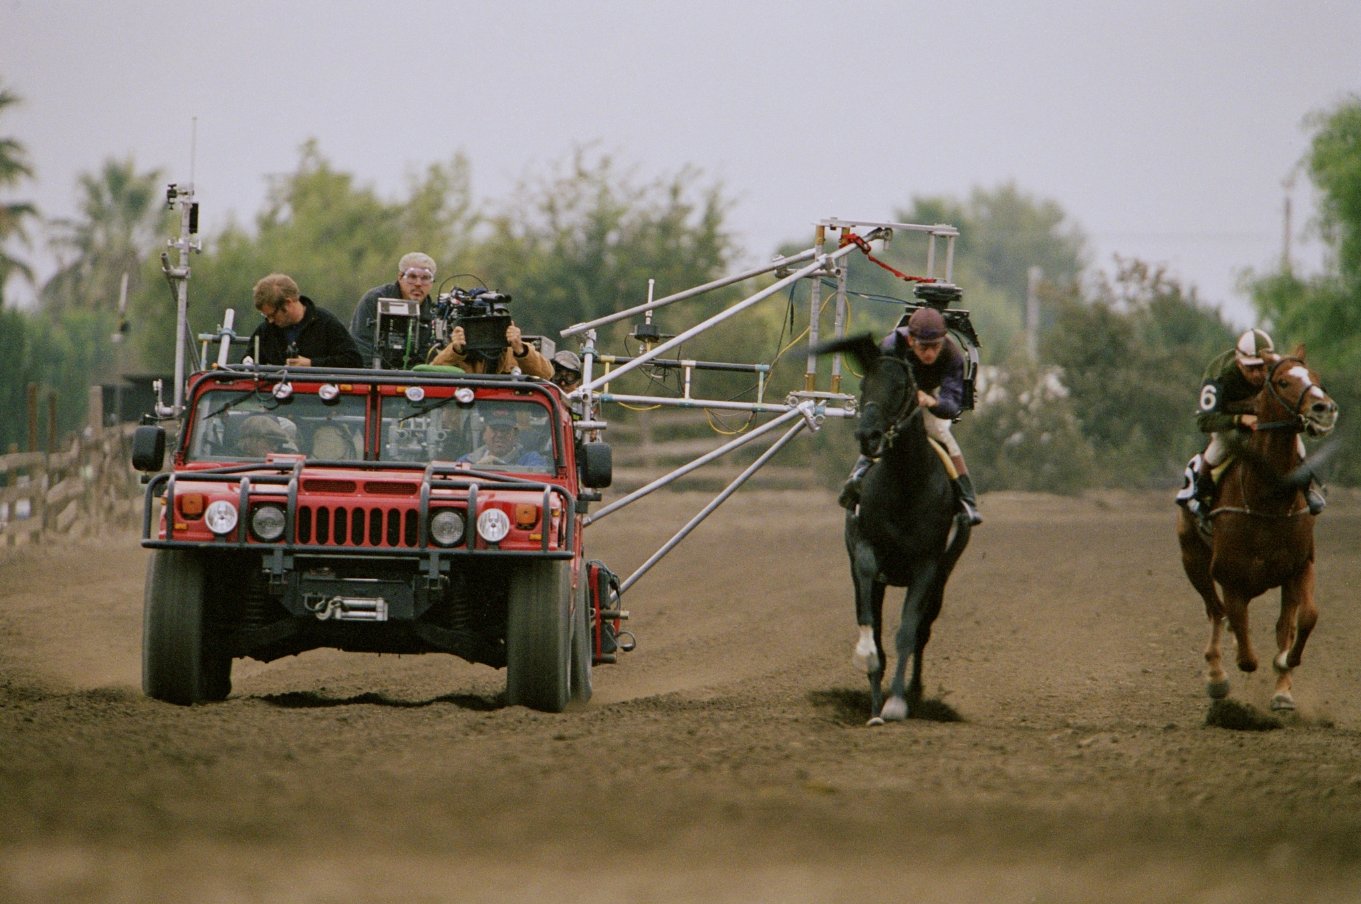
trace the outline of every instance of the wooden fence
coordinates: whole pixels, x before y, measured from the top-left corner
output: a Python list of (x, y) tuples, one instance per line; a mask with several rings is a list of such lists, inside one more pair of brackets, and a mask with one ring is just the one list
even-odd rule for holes
[(142, 489), (138, 474), (130, 465), (132, 424), (103, 427), (98, 407), (92, 402), (90, 425), (63, 449), (47, 452), (17, 452), (0, 456), (0, 547), (9, 548), (40, 543), (56, 538), (102, 536), (111, 530), (136, 525), (142, 506)]

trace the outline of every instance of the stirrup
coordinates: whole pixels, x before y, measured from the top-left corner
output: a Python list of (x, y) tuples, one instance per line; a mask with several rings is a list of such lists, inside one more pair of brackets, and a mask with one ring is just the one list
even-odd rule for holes
[(1318, 515), (1326, 507), (1327, 503), (1326, 495), (1321, 487), (1317, 487), (1311, 484), (1306, 490), (1305, 496), (1308, 509), (1311, 515)]
[(961, 511), (968, 520), (971, 526), (976, 526), (981, 524), (983, 519), (976, 506), (970, 503), (967, 499), (961, 498), (959, 501)]

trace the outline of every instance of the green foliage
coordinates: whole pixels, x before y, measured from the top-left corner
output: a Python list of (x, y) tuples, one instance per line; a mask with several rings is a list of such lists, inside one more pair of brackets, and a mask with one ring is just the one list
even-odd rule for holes
[[(4, 304), (4, 287), (13, 274), (31, 281), (34, 275), (27, 262), (11, 254), (7, 247), (14, 243), (26, 248), (31, 242), (27, 224), (37, 219), (37, 210), (31, 203), (19, 201), (0, 201), (0, 309)], [(32, 176), (32, 169), (27, 160), (27, 153), (22, 144), (11, 138), (0, 136), (0, 189), (9, 190)], [(20, 102), (20, 98), (0, 84), (0, 115), (7, 108)]]
[[(555, 334), (569, 325), (589, 321), (647, 301), (648, 280), (654, 278), (656, 299), (721, 276), (729, 266), (732, 242), (722, 223), (729, 205), (718, 186), (697, 186), (698, 172), (688, 169), (638, 185), (632, 173), (620, 172), (613, 158), (577, 148), (570, 161), (538, 181), (521, 184), (505, 210), (489, 219), (490, 232), (472, 255), (481, 274), (492, 287), (512, 292), (516, 320), (527, 328)], [(715, 302), (684, 305), (686, 326), (700, 319), (691, 313), (699, 308), (712, 312)], [(659, 323), (668, 319), (667, 308), (656, 314)], [(617, 337), (629, 324), (614, 330)]]
[[(1361, 439), (1361, 422), (1355, 415), (1361, 408), (1361, 96), (1354, 95), (1331, 110), (1316, 114), (1310, 121), (1317, 130), (1304, 163), (1317, 190), (1320, 232), (1333, 249), (1323, 273), (1304, 278), (1289, 270), (1250, 276), (1246, 282), (1262, 323), (1270, 329), (1279, 349), (1289, 351), (1298, 343), (1306, 345), (1308, 362), (1317, 370), (1340, 409), (1339, 425), (1334, 434), (1344, 446), (1354, 448)], [(1354, 456), (1338, 456), (1330, 467), (1329, 479), (1353, 485), (1361, 478), (1361, 462)]]
[[(409, 179), (407, 197), (385, 202), (370, 189), (356, 186), (351, 175), (337, 171), (321, 154), (314, 141), (301, 148), (299, 167), (274, 185), (252, 232), (231, 223), (204, 240), (204, 253), (193, 259), (190, 292), (190, 335), (215, 331), (228, 308), (235, 309), (237, 334), (249, 335), (259, 321), (251, 300), (254, 282), (272, 272), (286, 272), (297, 281), (303, 293), (347, 323), (360, 297), (372, 287), (395, 279), (398, 259), (408, 251), (423, 250), (437, 260), (440, 280), (464, 268), (476, 219), (471, 206), (467, 162), (459, 156)], [(133, 303), (137, 348), (150, 369), (168, 371), (174, 358), (175, 302), (155, 264), (148, 263), (148, 272), (157, 274)]]
[(1076, 295), (1057, 299), (1057, 319), (1042, 348), (1044, 359), (1060, 367), (1075, 415), (1096, 456), (1097, 471), (1106, 481), (1141, 486), (1164, 485), (1174, 480), (1186, 461), (1204, 442), (1195, 427), (1196, 397), (1207, 360), (1232, 345), (1233, 331), (1216, 312), (1200, 306), (1184, 292), (1182, 286), (1159, 270), (1136, 261), (1122, 262), (1114, 281), (1101, 284), (1096, 299), (1088, 302)]
[(169, 214), (162, 202), (162, 177), (159, 170), (138, 174), (131, 158), (121, 161), (107, 160), (98, 174), (85, 174), (80, 177), (80, 219), (55, 221), (52, 225), (58, 232), (52, 244), (66, 260), (56, 274), (44, 284), (41, 296), (43, 307), (51, 313), (78, 309), (113, 311), (119, 305), (123, 275), (128, 275), (128, 293), (136, 293), (142, 284), (141, 263), (166, 230)]

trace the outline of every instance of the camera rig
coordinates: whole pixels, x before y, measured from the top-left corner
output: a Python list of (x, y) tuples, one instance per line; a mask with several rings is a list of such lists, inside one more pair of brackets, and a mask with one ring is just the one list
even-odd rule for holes
[(896, 326), (905, 329), (913, 312), (923, 307), (932, 307), (942, 314), (948, 331), (961, 348), (964, 356), (964, 395), (962, 406), (964, 410), (973, 410), (975, 402), (975, 387), (980, 359), (979, 350), (980, 343), (968, 310), (948, 307), (962, 299), (962, 290), (959, 286), (946, 282), (916, 284), (913, 293), (919, 301), (906, 303), (906, 309)]
[(455, 328), (463, 327), (465, 340), (464, 358), (470, 362), (481, 361), (492, 364), (498, 361), (507, 346), (506, 332), (512, 320), (508, 307), (512, 299), (510, 295), (480, 287), (469, 290), (456, 287), (448, 293), (439, 295), (435, 305), (432, 326), (436, 348), (447, 345)]

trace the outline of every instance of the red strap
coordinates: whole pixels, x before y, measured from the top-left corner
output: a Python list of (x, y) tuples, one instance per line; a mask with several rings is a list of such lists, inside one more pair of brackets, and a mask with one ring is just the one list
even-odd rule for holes
[(848, 229), (841, 238), (839, 247), (843, 247), (848, 244), (855, 244), (865, 255), (870, 261), (905, 281), (921, 283), (934, 283), (938, 281), (936, 278), (919, 276), (906, 274), (875, 257), (871, 252), (871, 247), (868, 241)]

